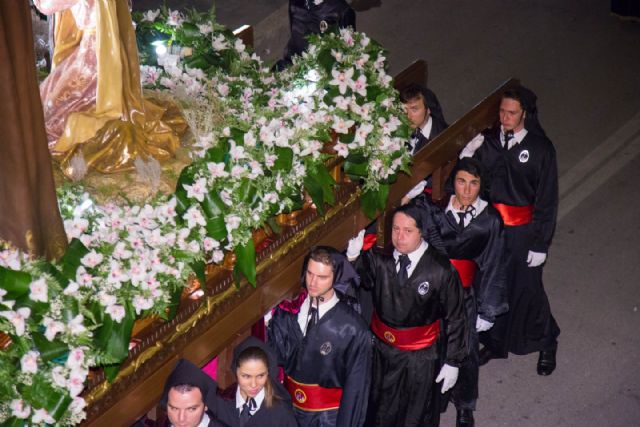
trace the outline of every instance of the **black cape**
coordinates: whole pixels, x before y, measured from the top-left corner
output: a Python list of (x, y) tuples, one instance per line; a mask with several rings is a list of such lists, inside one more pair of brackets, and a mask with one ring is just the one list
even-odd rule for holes
[[(468, 353), (466, 340), (468, 329), (459, 277), (447, 258), (430, 245), (422, 256), (405, 285), (398, 284), (394, 257), (371, 250), (364, 252), (356, 262), (356, 268), (361, 276), (361, 286), (372, 291), (374, 307), (379, 318), (388, 326), (399, 329), (427, 325), (439, 320), (447, 319), (446, 342), (441, 343), (446, 349), (446, 363), (459, 367)], [(433, 345), (423, 349), (411, 351), (399, 350), (375, 338), (373, 381), (366, 425), (384, 426), (397, 425), (410, 426), (437, 425), (439, 387), (434, 381), (440, 367), (438, 345)]]
[[(274, 391), (273, 407), (267, 408), (264, 401), (259, 409), (254, 414), (244, 425), (244, 427), (298, 427), (292, 410), (290, 396), (284, 387), (278, 380), (278, 367), (276, 354), (263, 342), (255, 337), (248, 337), (234, 349), (234, 354), (231, 370), (235, 373), (237, 366), (237, 361), (240, 354), (246, 349), (250, 347), (259, 347), (268, 355), (268, 362), (269, 379)], [(220, 398), (217, 400), (216, 411), (220, 420), (231, 427), (240, 426), (239, 412), (235, 404), (235, 389), (232, 400), (224, 400)]]
[(547, 296), (542, 283), (542, 266), (531, 268), (526, 263), (528, 251), (547, 253), (555, 230), (558, 201), (558, 181), (555, 149), (550, 140), (537, 131), (529, 132), (521, 142), (508, 150), (502, 147), (500, 140), (500, 128), (495, 128), (484, 132), (484, 142), (474, 155), (489, 173), (487, 197), (490, 202), (518, 206), (535, 205), (532, 223), (518, 226), (505, 226), (505, 236), (509, 311), (505, 315), (497, 317), (495, 325), (488, 331), (480, 334), (480, 341), (498, 357), (506, 357), (508, 353), (525, 354), (555, 348), (560, 330), (552, 314)]
[[(317, 325), (304, 337), (297, 320), (298, 314), (277, 307), (269, 324), (268, 331), (268, 342), (275, 351), (286, 374), (299, 382), (318, 385), (329, 388), (343, 388), (343, 393), (335, 425), (341, 427), (361, 426), (364, 422), (370, 383), (371, 359), (371, 336), (367, 326), (358, 313), (341, 300), (335, 306), (322, 316)], [(319, 418), (322, 413), (308, 413)]]

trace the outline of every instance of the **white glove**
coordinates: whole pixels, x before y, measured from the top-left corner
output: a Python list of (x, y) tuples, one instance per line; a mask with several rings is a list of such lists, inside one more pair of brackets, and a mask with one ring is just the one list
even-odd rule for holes
[(484, 141), (484, 137), (480, 132), (470, 141), (467, 144), (460, 153), (459, 158), (461, 159), (467, 157), (472, 157), (477, 149), (481, 147)]
[(349, 240), (346, 254), (347, 258), (351, 261), (357, 258), (361, 251), (364, 244), (364, 239), (365, 231), (364, 229), (359, 232), (357, 236), (354, 237)]
[(459, 372), (459, 368), (444, 364), (441, 369), (436, 379), (436, 382), (442, 382), (442, 387), (441, 391), (443, 394), (454, 386), (457, 380)]
[(489, 330), (494, 324), (494, 323), (483, 319), (479, 316), (478, 315), (476, 322), (476, 330), (477, 332), (481, 332)]
[(423, 193), (424, 189), (426, 186), (427, 182), (426, 180), (422, 180), (407, 193), (404, 197), (405, 198), (410, 200)]
[(529, 267), (537, 267), (541, 265), (545, 262), (547, 256), (546, 253), (535, 252), (533, 251), (529, 251), (528, 253), (527, 262)]

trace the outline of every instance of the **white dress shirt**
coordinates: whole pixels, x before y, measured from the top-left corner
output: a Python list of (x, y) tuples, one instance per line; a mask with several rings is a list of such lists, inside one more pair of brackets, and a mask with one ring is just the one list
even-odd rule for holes
[[(464, 227), (468, 226), (472, 219), (479, 214), (487, 207), (488, 203), (479, 197), (478, 197), (472, 205), (476, 209), (474, 210), (465, 212), (466, 213), (464, 220)], [(458, 209), (454, 208), (453, 201), (456, 195), (452, 195), (447, 207), (444, 213), (451, 212), (456, 220), (459, 221), (459, 217), (458, 213), (464, 212)]]
[[(407, 277), (410, 277), (418, 263), (420, 259), (428, 247), (428, 243), (422, 239), (420, 246), (415, 250), (407, 255), (409, 256), (410, 264), (407, 268)], [(394, 249), (393, 256), (395, 261), (396, 271), (397, 273), (400, 268), (399, 257), (401, 253)]]
[[(300, 308), (298, 315), (298, 323), (304, 336), (306, 332), (307, 325), (309, 321), (309, 316), (310, 302), (311, 300), (308, 295), (303, 302)], [(330, 299), (319, 304), (318, 311), (318, 320), (320, 320), (324, 315), (339, 302), (339, 298), (334, 290), (333, 296)]]

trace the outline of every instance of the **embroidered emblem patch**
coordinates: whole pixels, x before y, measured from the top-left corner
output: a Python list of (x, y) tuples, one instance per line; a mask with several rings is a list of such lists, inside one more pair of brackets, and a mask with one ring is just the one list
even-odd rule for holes
[(519, 161), (522, 163), (526, 163), (529, 159), (529, 154), (528, 150), (524, 150), (520, 152), (519, 157)]
[(421, 295), (425, 295), (428, 293), (429, 289), (430, 286), (428, 282), (423, 282), (419, 284), (418, 289), (418, 293)]
[(320, 32), (322, 33), (326, 32), (329, 27), (329, 26), (327, 22), (328, 21), (322, 20), (319, 25)]
[(321, 355), (325, 356), (329, 354), (332, 350), (332, 346), (330, 342), (327, 341), (320, 346), (320, 351)]
[(303, 390), (299, 389), (296, 389), (294, 392), (294, 396), (297, 402), (302, 403), (306, 402), (307, 398), (307, 397)]
[(389, 331), (385, 331), (383, 335), (386, 341), (393, 343), (396, 341), (396, 337)]

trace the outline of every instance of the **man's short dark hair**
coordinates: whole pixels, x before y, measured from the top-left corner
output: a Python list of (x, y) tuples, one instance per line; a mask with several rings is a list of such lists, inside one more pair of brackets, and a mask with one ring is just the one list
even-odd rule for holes
[(425, 108), (429, 108), (427, 104), (426, 93), (426, 88), (416, 83), (411, 83), (403, 89), (400, 93), (400, 99), (402, 103), (406, 103), (410, 101), (418, 100), (421, 99), (425, 107)]

